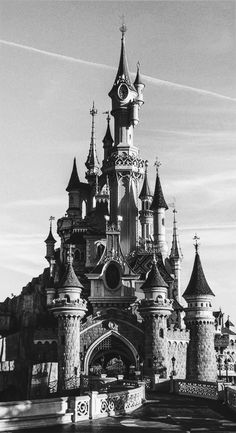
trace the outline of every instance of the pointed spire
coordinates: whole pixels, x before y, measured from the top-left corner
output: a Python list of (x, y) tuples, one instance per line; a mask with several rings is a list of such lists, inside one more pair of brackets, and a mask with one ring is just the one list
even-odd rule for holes
[(159, 167), (161, 164), (157, 159), (155, 163), (156, 169), (156, 181), (154, 194), (152, 203), (150, 209), (153, 210), (157, 210), (161, 208), (165, 208), (167, 211), (168, 207), (164, 198), (159, 176)]
[(54, 218), (56, 217), (50, 216), (49, 221), (50, 221), (50, 225), (49, 232), (48, 236), (44, 242), (47, 244), (55, 244), (56, 242), (56, 241), (53, 236), (52, 233), (52, 221), (56, 219)]
[(147, 279), (141, 287), (143, 289), (153, 288), (162, 287), (168, 287), (168, 285), (164, 280), (161, 275), (158, 268), (156, 259), (154, 256), (152, 266), (147, 278)]
[(139, 197), (141, 200), (150, 197), (152, 197), (151, 191), (149, 186), (147, 174), (148, 166), (148, 161), (145, 161), (145, 171), (143, 184)]
[(107, 123), (107, 129), (104, 137), (103, 140), (104, 145), (103, 148), (108, 147), (112, 147), (112, 145), (114, 141), (111, 134), (110, 127), (110, 116), (109, 111), (107, 111), (103, 114), (107, 114), (107, 119), (106, 117)]
[(72, 254), (72, 245), (69, 246), (67, 261), (68, 261), (68, 263), (66, 269), (59, 286), (61, 290), (61, 288), (67, 288), (71, 287), (78, 288), (83, 288), (83, 285), (81, 284), (74, 271), (72, 263), (73, 259)]
[(195, 259), (191, 276), (189, 283), (183, 295), (184, 298), (188, 298), (190, 296), (195, 296), (206, 295), (215, 296), (214, 294), (210, 288), (206, 280), (202, 267), (200, 257), (198, 253), (199, 244), (198, 241), (199, 239), (196, 234), (194, 237), (195, 242), (194, 245), (196, 253), (195, 255)]
[(137, 72), (136, 77), (134, 83), (134, 85), (135, 87), (139, 85), (143, 85), (144, 87), (144, 84), (141, 78), (140, 73), (140, 62), (138, 62), (137, 65)]
[(135, 90), (130, 78), (128, 64), (126, 53), (125, 42), (125, 33), (127, 32), (127, 28), (123, 21), (121, 28), (120, 26), (120, 28), (121, 34), (122, 32), (121, 44), (121, 48), (120, 59), (118, 69), (115, 80), (114, 85), (118, 84), (121, 81), (125, 81), (127, 85), (128, 85), (130, 89)]
[(90, 112), (92, 119), (91, 137), (89, 153), (85, 164), (88, 170), (87, 175), (87, 176), (97, 174), (99, 170), (99, 162), (97, 156), (96, 148), (95, 131), (95, 116), (97, 115), (97, 111), (95, 108), (94, 102), (93, 101), (93, 106)]
[(183, 256), (182, 253), (179, 243), (177, 225), (176, 216), (177, 210), (174, 208), (173, 212), (174, 216), (173, 221), (173, 232), (172, 245), (170, 254), (170, 258), (175, 259), (182, 259)]
[(68, 185), (66, 189), (67, 192), (80, 189), (80, 182), (77, 170), (76, 159), (77, 158), (74, 158), (73, 167), (70, 179)]

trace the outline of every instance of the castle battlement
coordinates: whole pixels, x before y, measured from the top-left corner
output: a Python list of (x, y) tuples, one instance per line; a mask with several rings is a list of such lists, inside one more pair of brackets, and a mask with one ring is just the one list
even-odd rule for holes
[(174, 325), (171, 325), (171, 327), (167, 329), (167, 339), (172, 342), (173, 341), (189, 341), (190, 336), (189, 331), (190, 330), (174, 328)]

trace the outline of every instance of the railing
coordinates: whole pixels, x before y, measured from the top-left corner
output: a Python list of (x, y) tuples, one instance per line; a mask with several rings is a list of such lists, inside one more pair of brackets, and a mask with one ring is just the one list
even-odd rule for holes
[(188, 396), (204, 398), (208, 399), (217, 400), (218, 398), (218, 388), (217, 383), (209, 382), (198, 382), (182, 380), (175, 380), (174, 383), (174, 389), (177, 394)]
[(122, 391), (110, 393), (104, 393), (100, 394), (96, 391), (92, 391), (86, 396), (74, 397), (70, 397), (70, 401), (69, 408), (73, 413), (72, 418), (73, 422), (77, 422), (81, 420), (99, 418), (117, 415), (131, 412), (142, 405), (142, 403), (145, 398), (145, 386), (141, 385), (134, 389), (129, 389)]
[(225, 402), (230, 408), (236, 412), (236, 388), (233, 388), (229, 386), (225, 387)]

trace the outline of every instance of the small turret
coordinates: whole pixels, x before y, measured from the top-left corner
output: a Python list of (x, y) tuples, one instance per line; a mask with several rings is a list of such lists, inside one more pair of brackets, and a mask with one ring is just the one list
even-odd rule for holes
[(138, 61), (137, 66), (137, 72), (136, 77), (134, 82), (134, 86), (136, 89), (138, 93), (138, 95), (136, 99), (138, 103), (139, 107), (141, 107), (144, 103), (143, 94), (143, 90), (145, 86), (140, 76), (140, 64)]
[(152, 235), (153, 229), (153, 212), (150, 208), (152, 200), (152, 196), (148, 181), (147, 171), (148, 167), (148, 161), (145, 161), (145, 171), (143, 184), (139, 197), (142, 203), (142, 207), (140, 211), (139, 212), (139, 217), (141, 225), (141, 236), (145, 243), (149, 240), (151, 235)]
[(110, 156), (112, 152), (113, 140), (110, 129), (110, 117), (109, 112), (110, 111), (106, 112), (107, 116), (107, 129), (105, 135), (103, 139), (104, 159), (105, 162), (109, 156)]
[(77, 170), (76, 159), (77, 158), (74, 158), (72, 171), (68, 185), (66, 189), (68, 193), (69, 197), (69, 206), (67, 210), (67, 212), (68, 216), (75, 217), (81, 217), (81, 208), (80, 187), (80, 182)]
[(49, 219), (50, 223), (50, 227), (48, 236), (44, 242), (46, 243), (46, 255), (45, 257), (46, 259), (49, 263), (49, 265), (54, 258), (55, 251), (54, 250), (54, 246), (56, 242), (52, 234), (52, 221), (56, 218), (51, 216)]
[(164, 198), (159, 176), (159, 166), (162, 164), (157, 160), (155, 164), (156, 168), (156, 181), (154, 194), (152, 203), (149, 209), (153, 211), (153, 229), (154, 241), (157, 251), (161, 253), (163, 260), (167, 257), (168, 248), (165, 236), (165, 212), (168, 208), (168, 207)]
[(93, 184), (96, 182), (96, 178), (99, 173), (100, 169), (100, 165), (98, 160), (96, 148), (95, 129), (95, 116), (97, 115), (97, 111), (95, 108), (94, 102), (93, 101), (93, 106), (90, 112), (92, 119), (91, 138), (89, 152), (86, 163), (85, 164), (88, 170), (87, 171), (85, 176), (89, 183)]

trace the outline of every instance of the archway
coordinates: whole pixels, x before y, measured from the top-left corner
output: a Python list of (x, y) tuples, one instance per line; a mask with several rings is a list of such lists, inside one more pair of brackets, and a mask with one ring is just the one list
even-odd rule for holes
[(113, 376), (119, 374), (128, 374), (131, 366), (135, 368), (137, 367), (138, 357), (138, 353), (132, 343), (119, 333), (113, 331), (109, 331), (93, 343), (87, 351), (84, 362), (84, 373), (87, 374), (91, 372), (96, 375), (100, 375), (101, 373), (105, 373), (109, 376)]

